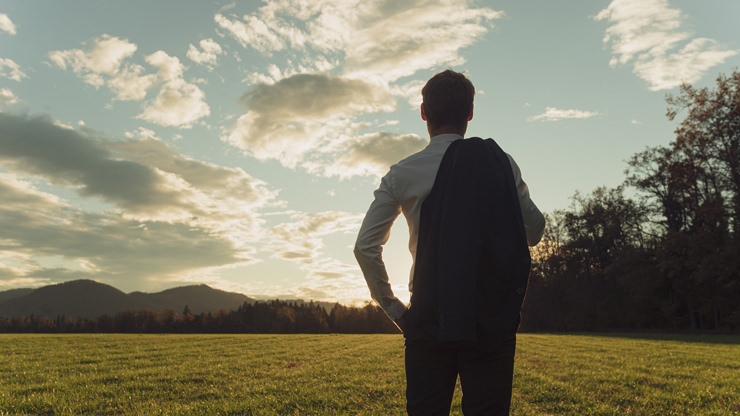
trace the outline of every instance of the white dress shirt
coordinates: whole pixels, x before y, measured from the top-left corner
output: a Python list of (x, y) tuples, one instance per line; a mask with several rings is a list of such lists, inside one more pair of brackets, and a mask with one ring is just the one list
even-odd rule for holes
[[(392, 292), (386, 268), (382, 258), (382, 246), (388, 241), (392, 224), (400, 213), (404, 213), (409, 229), (409, 250), (414, 260), (417, 246), (420, 212), (422, 204), (432, 188), (439, 165), (450, 143), (463, 137), (456, 134), (441, 134), (431, 138), (427, 147), (392, 166), (389, 171), (382, 179), (378, 188), (374, 193), (375, 198), (367, 212), (358, 235), (354, 252), (366, 280), (372, 296), (389, 316), (395, 320), (401, 317), (407, 308)], [(531, 247), (539, 242), (544, 232), (545, 223), (543, 215), (530, 198), (527, 186), (522, 179), (520, 169), (508, 153), (518, 193), (528, 243)], [(408, 290), (413, 291), (412, 287), (414, 267), (412, 263)]]

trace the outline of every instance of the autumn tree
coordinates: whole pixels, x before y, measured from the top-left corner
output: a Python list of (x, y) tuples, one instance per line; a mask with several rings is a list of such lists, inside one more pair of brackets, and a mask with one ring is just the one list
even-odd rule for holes
[(633, 156), (629, 163), (627, 182), (642, 193), (652, 210), (659, 231), (655, 265), (668, 284), (669, 312), (679, 321), (673, 323), (681, 326), (681, 316), (685, 316), (691, 328), (719, 328), (723, 322), (731, 326), (738, 324), (738, 302), (740, 295), (737, 254), (740, 250), (738, 231), (740, 207), (740, 73), (735, 72), (730, 77), (718, 76), (716, 89), (696, 88), (685, 83), (677, 96), (668, 96), (668, 118), (672, 120), (685, 112), (685, 116), (676, 129), (676, 140), (666, 147), (649, 148)]
[(715, 89), (697, 88), (688, 84), (682, 84), (679, 95), (667, 97), (668, 105), (667, 117), (672, 120), (686, 111), (686, 115), (676, 130), (676, 138), (675, 147), (683, 150), (692, 157), (692, 162), (701, 166), (714, 183), (708, 184), (714, 188), (714, 203), (720, 204), (727, 200), (731, 226), (736, 236), (740, 228), (738, 217), (740, 213), (740, 72), (734, 71), (730, 76), (718, 75)]

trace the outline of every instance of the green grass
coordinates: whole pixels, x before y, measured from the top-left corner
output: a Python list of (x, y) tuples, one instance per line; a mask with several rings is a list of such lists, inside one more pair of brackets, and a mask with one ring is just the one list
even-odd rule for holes
[[(126, 414), (343, 415), (404, 415), (403, 338), (397, 335), (1, 335), (0, 340), (0, 414)], [(570, 335), (519, 334), (511, 415), (740, 415), (740, 336)], [(459, 414), (459, 387), (453, 402), (453, 414)]]

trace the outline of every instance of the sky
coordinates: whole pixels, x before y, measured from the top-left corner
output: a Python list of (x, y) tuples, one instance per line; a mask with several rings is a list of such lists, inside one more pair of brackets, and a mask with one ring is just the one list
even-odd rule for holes
[[(419, 116), (420, 88), (434, 74), (448, 68), (466, 73), (476, 86), (475, 113), (466, 135), (493, 138), (518, 162), (533, 199), (543, 212), (567, 209), (575, 192), (589, 193), (598, 186), (618, 187), (623, 181), (627, 158), (649, 146), (668, 145), (678, 122), (666, 119), (666, 94), (676, 94), (682, 82), (709, 88), (720, 73), (728, 74), (740, 67), (740, 3), (736, 0), (612, 0), (533, 1), (397, 0), (156, 1), (44, 2), (6, 0), (0, 3), (0, 290), (35, 287), (83, 278), (110, 284), (124, 291), (157, 291), (176, 286), (201, 283), (258, 298), (296, 298), (359, 304), (371, 299), (352, 252), (356, 234), (380, 178), (392, 164), (428, 144), (427, 128)], [(395, 293), (406, 301), (410, 259), (406, 222), (399, 217), (383, 253)]]

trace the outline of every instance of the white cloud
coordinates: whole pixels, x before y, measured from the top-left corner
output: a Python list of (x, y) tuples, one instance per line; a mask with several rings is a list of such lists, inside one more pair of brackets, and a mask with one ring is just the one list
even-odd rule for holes
[(212, 39), (208, 38), (200, 41), (200, 50), (194, 45), (190, 44), (187, 53), (187, 57), (198, 64), (207, 65), (211, 67), (217, 65), (218, 56), (222, 54), (223, 51), (220, 45)]
[(157, 76), (158, 80), (164, 83), (157, 95), (144, 107), (144, 111), (136, 117), (164, 126), (173, 126), (185, 128), (189, 128), (193, 123), (202, 118), (210, 115), (210, 108), (205, 101), (205, 94), (196, 84), (186, 82), (183, 78), (184, 67), (177, 57), (173, 57), (160, 50), (146, 57), (146, 62), (158, 69)]
[(261, 20), (252, 16), (244, 16), (244, 22), (237, 20), (231, 20), (220, 14), (216, 14), (214, 18), (215, 22), (222, 28), (227, 30), (234, 38), (240, 42), (243, 47), (251, 47), (259, 51), (265, 52), (279, 50), (285, 48), (285, 43)]
[(293, 222), (286, 222), (273, 227), (270, 248), (278, 258), (297, 261), (307, 264), (314, 263), (319, 257), (319, 251), (324, 245), (321, 237), (337, 233), (356, 232), (362, 219), (361, 215), (335, 211), (329, 211), (313, 214), (296, 212), (292, 214)]
[(355, 236), (362, 219), (362, 215), (336, 211), (326, 211), (317, 213), (291, 212), (291, 221), (276, 225), (272, 229), (268, 250), (272, 251), (274, 258), (296, 263), (307, 275), (302, 282), (287, 290), (285, 287), (277, 288), (283, 295), (287, 292), (295, 297), (328, 300), (356, 301), (361, 302), (369, 299), (367, 286), (359, 273), (359, 269), (354, 263), (348, 264), (324, 253), (325, 239), (329, 237), (335, 238), (339, 235)]
[(62, 69), (67, 69), (68, 66), (87, 83), (98, 88), (106, 84), (115, 93), (118, 100), (143, 100), (149, 90), (155, 87), (159, 81), (155, 74), (143, 75), (144, 69), (141, 65), (130, 63), (124, 64), (125, 60), (133, 56), (137, 49), (136, 45), (126, 40), (104, 34), (85, 43), (86, 49), (72, 49), (49, 52), (49, 58), (57, 66)]
[(116, 99), (121, 100), (128, 100), (139, 101), (145, 99), (147, 92), (157, 85), (158, 81), (156, 74), (148, 74), (142, 75), (145, 69), (141, 65), (133, 64), (127, 64), (117, 73), (115, 77), (109, 80), (107, 85), (116, 95)]
[(197, 85), (188, 83), (181, 79), (167, 83), (163, 86), (156, 97), (145, 107), (143, 112), (136, 117), (164, 126), (173, 126), (187, 128), (191, 127), (192, 123), (206, 116), (210, 115), (210, 109), (208, 105), (205, 101), (205, 94)]
[(419, 70), (432, 68), (444, 65), (454, 66), (462, 64), (465, 60), (461, 54), (460, 50), (475, 43), (488, 31), (490, 22), (501, 17), (503, 13), (486, 8), (474, 9), (469, 7), (463, 2), (439, 1), (435, 2), (418, 1), (401, 3), (389, 8), (387, 3), (375, 4), (375, 8), (366, 16), (361, 19), (362, 25), (353, 35), (346, 47), (346, 72), (366, 76), (380, 76), (387, 80), (393, 80), (414, 74)]
[(12, 91), (6, 88), (2, 88), (4, 89), (0, 89), (0, 110), (5, 108), (18, 102), (17, 98)]
[(158, 69), (158, 78), (164, 82), (169, 82), (181, 79), (183, 76), (184, 67), (177, 57), (169, 56), (166, 52), (159, 50), (146, 57), (146, 62)]
[(400, 85), (395, 85), (390, 88), (393, 95), (401, 98), (407, 101), (412, 108), (418, 109), (422, 101), (421, 91), (426, 82), (422, 80), (413, 80)]
[(250, 74), (243, 80), (251, 85), (258, 84), (266, 84), (270, 85), (275, 83), (282, 79), (295, 75), (299, 73), (295, 68), (289, 67), (281, 68), (273, 63), (268, 65), (266, 73), (260, 72), (254, 72)]
[[(411, 150), (421, 148), (421, 139), (412, 135), (394, 135), (370, 130), (381, 127), (377, 121), (361, 120), (362, 116), (373, 113), (395, 111), (398, 97), (418, 107), (422, 80), (406, 80), (398, 84), (392, 84), (402, 78), (444, 65), (458, 65), (463, 63), (462, 49), (481, 39), (504, 13), (485, 7), (473, 8), (468, 1), (436, 0), (414, 0), (399, 2), (380, 0), (280, 0), (266, 3), (255, 12), (245, 16), (218, 13), (214, 17), (222, 35), (234, 38), (243, 46), (275, 57), (265, 73), (252, 72), (244, 79), (253, 86), (243, 99), (248, 109), (224, 136), (224, 140), (260, 160), (275, 159), (289, 168), (301, 167), (312, 173), (343, 176), (376, 174)], [(275, 63), (275, 59), (284, 59), (287, 63)], [(370, 150), (381, 152), (375, 156)]]
[(281, 80), (273, 84), (257, 84), (242, 99), (249, 111), (240, 117), (227, 135), (222, 139), (240, 148), (246, 153), (261, 160), (275, 159), (292, 168), (309, 161), (311, 155), (333, 153), (337, 151), (336, 144), (342, 141), (342, 136), (350, 134), (355, 130), (349, 117), (359, 114), (395, 110), (395, 102), (383, 84), (374, 84), (359, 80), (320, 74), (298, 74)]
[(101, 37), (93, 39), (87, 50), (74, 49), (49, 52), (49, 57), (53, 63), (65, 70), (68, 65), (87, 82), (97, 87), (103, 85), (101, 74), (112, 76), (117, 74), (124, 59), (133, 55), (137, 49), (136, 45), (127, 40), (103, 34)]
[(414, 134), (396, 135), (384, 132), (376, 132), (349, 139), (343, 146), (348, 152), (337, 156), (336, 161), (325, 168), (325, 174), (330, 176), (349, 177), (356, 175), (370, 175), (381, 176), (386, 173), (392, 164), (424, 148), (430, 142)]
[(8, 78), (12, 80), (20, 82), (24, 78), (28, 77), (25, 73), (21, 71), (19, 65), (11, 59), (5, 58), (0, 57), (0, 76)]
[(600, 113), (597, 112), (585, 111), (573, 109), (564, 110), (553, 107), (546, 107), (546, 111), (541, 114), (529, 117), (527, 121), (531, 122), (540, 120), (543, 121), (559, 121), (563, 119), (584, 119), (596, 116)]
[(690, 83), (698, 81), (708, 69), (722, 63), (728, 58), (735, 55), (740, 51), (727, 49), (714, 40), (706, 38), (693, 38), (693, 34), (682, 28), (685, 18), (681, 10), (669, 7), (667, 0), (613, 0), (609, 6), (596, 15), (596, 20), (606, 20), (612, 24), (606, 31), (603, 43), (611, 43), (613, 56), (610, 66), (633, 63), (633, 73), (649, 83), (649, 89), (653, 91), (671, 89), (685, 82)]
[(440, 0), (432, 1), (420, 0), (399, 2), (354, 0), (325, 0), (319, 1), (287, 0), (268, 3), (254, 14), (241, 17), (215, 14), (216, 23), (243, 46), (255, 49), (269, 55), (277, 51), (290, 50), (303, 51), (310, 47), (319, 60), (332, 61), (325, 56), (342, 57), (346, 74), (353, 74), (357, 77), (370, 77), (383, 79), (388, 82), (412, 74), (421, 69), (427, 69), (442, 65), (455, 65), (465, 62), (459, 50), (472, 44), (488, 31), (491, 22), (504, 14), (488, 8), (470, 8), (466, 2)]
[(16, 28), (14, 24), (8, 16), (8, 15), (4, 13), (0, 13), (0, 31), (3, 31), (12, 35), (16, 35)]
[(131, 100), (138, 101), (145, 100), (149, 91), (159, 87), (158, 94), (143, 106), (143, 112), (136, 117), (159, 125), (189, 128), (195, 122), (210, 115), (210, 108), (205, 100), (205, 94), (196, 84), (185, 81), (183, 75), (185, 68), (178, 58), (159, 50), (145, 57), (146, 63), (158, 70), (153, 74), (146, 74), (143, 66), (125, 60), (132, 57), (138, 47), (132, 43), (105, 34), (100, 37), (93, 39), (85, 50), (77, 49), (50, 52), (49, 57), (54, 64), (63, 69), (69, 67), (86, 82), (96, 87), (107, 85), (116, 95), (116, 100)]

